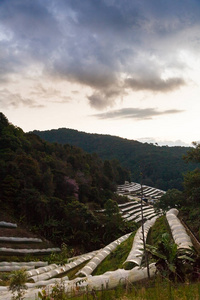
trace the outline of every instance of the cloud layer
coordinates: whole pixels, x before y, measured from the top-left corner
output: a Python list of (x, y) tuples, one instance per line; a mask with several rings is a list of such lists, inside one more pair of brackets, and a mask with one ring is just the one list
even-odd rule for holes
[[(141, 91), (161, 93), (171, 92), (187, 84), (187, 79), (183, 74), (189, 67), (181, 58), (180, 54), (183, 50), (195, 56), (200, 50), (199, 38), (200, 12), (200, 4), (197, 0), (154, 1), (144, 0), (136, 1), (126, 0), (122, 1), (118, 0), (49, 0), (48, 4), (41, 0), (2, 0), (0, 12), (0, 86), (5, 85), (0, 92), (2, 96), (6, 86), (15, 75), (27, 76), (27, 71), (33, 66), (39, 65), (41, 69), (41, 81), (47, 77), (53, 79), (61, 80), (82, 85), (90, 89), (87, 99), (90, 105), (98, 110), (114, 106), (117, 100), (131, 91), (136, 92)], [(19, 101), (22, 95), (16, 98), (16, 107), (20, 103), (26, 105), (27, 101)], [(9, 105), (2, 101), (1, 106)]]
[(147, 108), (143, 109), (137, 108), (122, 108), (124, 109), (115, 110), (103, 113), (92, 115), (99, 118), (100, 119), (129, 119), (144, 120), (151, 119), (156, 116), (171, 114), (174, 114), (184, 112), (181, 110), (175, 110), (177, 109), (170, 110), (158, 111), (157, 109), (153, 108)]

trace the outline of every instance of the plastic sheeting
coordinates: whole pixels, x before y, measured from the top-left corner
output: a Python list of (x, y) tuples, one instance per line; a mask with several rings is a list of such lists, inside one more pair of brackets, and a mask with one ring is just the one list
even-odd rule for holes
[(13, 271), (18, 270), (22, 268), (24, 268), (28, 270), (30, 270), (36, 267), (39, 267), (44, 266), (48, 264), (47, 262), (37, 261), (39, 262), (0, 262), (0, 270), (1, 272), (6, 271)]
[[(142, 225), (137, 231), (134, 238), (132, 248), (124, 264), (128, 262), (132, 262), (138, 265), (138, 267), (141, 263), (143, 254), (143, 242)], [(157, 218), (157, 217), (152, 218), (154, 219), (148, 220), (144, 223), (144, 234), (145, 242), (147, 237), (149, 229), (153, 226)]]
[(31, 277), (36, 275), (40, 275), (41, 274), (52, 270), (58, 267), (56, 264), (51, 264), (49, 265), (44, 267), (36, 268), (38, 269), (33, 269), (29, 271), (26, 272), (27, 276), (27, 277)]
[(31, 266), (34, 267), (40, 267), (48, 265), (48, 262), (40, 261), (23, 262), (7, 262), (3, 261), (5, 262), (0, 262), (0, 266), (10, 266), (15, 265), (23, 267), (25, 265)]
[[(136, 267), (131, 270), (127, 270), (119, 269), (115, 271), (111, 272), (107, 272), (102, 275), (94, 276), (90, 276), (83, 278), (77, 278), (71, 281), (65, 280), (63, 282), (65, 288), (65, 292), (72, 295), (79, 294), (82, 292), (90, 291), (94, 290), (111, 289), (116, 287), (120, 284), (131, 283), (147, 278), (147, 268), (140, 268)], [(35, 300), (36, 295), (38, 294), (39, 289), (36, 288), (29, 288), (26, 293), (24, 297), (25, 300)], [(1, 287), (3, 288), (0, 294), (0, 300), (10, 300), (12, 295), (11, 292), (5, 291), (5, 287)], [(150, 275), (151, 277), (155, 275), (156, 269), (155, 264), (151, 264), (149, 267)], [(51, 291), (53, 284), (49, 284), (47, 287), (48, 290)], [(31, 287), (31, 284), (27, 284), (30, 286)]]
[[(21, 266), (16, 266), (12, 265), (14, 266), (0, 266), (0, 272), (9, 272), (19, 270), (23, 267)], [(30, 270), (34, 267), (32, 266), (24, 265), (23, 268), (27, 270)]]
[[(120, 284), (124, 284), (127, 282), (133, 282), (147, 278), (147, 269), (145, 268), (140, 268), (136, 267), (131, 270), (117, 269), (119, 270), (104, 273), (104, 274), (96, 276), (90, 276), (83, 278), (76, 278), (75, 280), (69, 281), (64, 282), (66, 292), (69, 293), (79, 293), (85, 291), (99, 290), (106, 289), (110, 289), (114, 288), (118, 285)], [(151, 264), (149, 267), (150, 271), (150, 276), (154, 276), (156, 269), (155, 264)]]
[(132, 205), (129, 206), (125, 208), (121, 208), (122, 213), (123, 212), (127, 212), (133, 209), (133, 210), (141, 206), (141, 204), (137, 202), (133, 204), (131, 202)]
[[(119, 208), (128, 206), (132, 205), (132, 202), (125, 202), (127, 203), (119, 204), (118, 205)], [(139, 202), (134, 202), (137, 204)]]
[(79, 258), (76, 260), (62, 266), (56, 266), (56, 267), (51, 269), (51, 270), (40, 273), (36, 273), (38, 269), (36, 270), (31, 271), (27, 272), (27, 274), (34, 273), (38, 274), (34, 276), (29, 277), (35, 282), (49, 279), (58, 275), (66, 272), (72, 269), (86, 261), (92, 258), (92, 257), (96, 254), (92, 253), (91, 254), (83, 255)]
[(59, 252), (62, 250), (59, 248), (54, 248), (38, 249), (19, 249), (7, 248), (3, 247), (1, 248), (0, 249), (0, 253), (2, 253), (6, 255), (20, 254), (24, 255), (22, 254), (44, 254), (54, 252)]
[(130, 233), (121, 237), (108, 245), (99, 251), (90, 262), (79, 271), (76, 275), (81, 275), (79, 274), (86, 276), (90, 275), (96, 268), (110, 253), (116, 249), (116, 247), (126, 240), (132, 234)]
[[(152, 218), (157, 216), (158, 215), (154, 212), (155, 213), (149, 213), (145, 215), (143, 215), (143, 219), (144, 218), (148, 220), (152, 219)], [(136, 219), (133, 221), (138, 222), (142, 221), (142, 219), (141, 215)]]
[(92, 257), (97, 254), (100, 250), (99, 248), (99, 250), (95, 250), (91, 252), (86, 253), (81, 255), (69, 258), (68, 261), (69, 262), (73, 261), (84, 256), (91, 255), (91, 257)]
[(34, 238), (18, 237), (0, 237), (0, 242), (4, 242), (17, 243), (41, 243), (42, 241), (42, 240), (38, 238)]
[[(125, 194), (140, 195), (141, 197), (141, 185), (137, 183), (132, 182), (130, 183), (126, 183), (123, 185), (118, 186), (117, 191), (118, 194)], [(165, 192), (165, 191), (158, 189), (153, 188), (145, 185), (143, 185), (143, 195), (147, 197), (153, 197), (157, 199), (159, 198), (159, 195), (163, 195)]]
[(176, 209), (171, 209), (166, 213), (166, 217), (170, 227), (174, 241), (178, 246), (178, 248), (182, 248), (189, 249), (192, 245), (192, 244), (191, 240), (184, 227), (180, 221), (177, 216), (178, 214), (178, 210)]
[(13, 228), (17, 228), (17, 224), (12, 223), (8, 222), (0, 221), (0, 227)]
[[(68, 276), (64, 276), (66, 277), (58, 278), (53, 278), (48, 280), (40, 281), (39, 281), (35, 283), (26, 283), (26, 285), (29, 289), (32, 288), (38, 287), (42, 287), (46, 286), (50, 284), (61, 283), (65, 280), (68, 280), (69, 279)], [(0, 291), (7, 291), (8, 289), (8, 287), (6, 286), (0, 286)], [(1, 296), (0, 298), (1, 300)]]
[(129, 217), (133, 215), (137, 215), (140, 214), (141, 210), (141, 206), (140, 208), (138, 208), (128, 212), (124, 215), (122, 215), (122, 218), (128, 218), (125, 216), (129, 216)]

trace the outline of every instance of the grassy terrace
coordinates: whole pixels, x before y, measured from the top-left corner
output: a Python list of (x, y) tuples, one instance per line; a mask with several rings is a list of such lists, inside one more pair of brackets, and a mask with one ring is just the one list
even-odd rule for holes
[[(149, 280), (144, 280), (134, 283), (127, 282), (124, 286), (119, 286), (115, 289), (111, 290), (94, 291), (91, 293), (87, 292), (79, 296), (67, 297), (64, 293), (64, 289), (62, 283), (54, 286), (56, 291), (54, 297), (39, 298), (37, 299), (58, 300), (72, 299), (77, 300), (88, 300), (92, 299), (101, 300), (111, 299), (127, 300), (131, 299), (142, 300), (153, 299), (187, 300), (200, 300), (200, 282), (189, 282), (189, 278), (183, 285), (178, 282), (172, 282), (159, 276), (154, 277)], [(123, 264), (127, 257), (132, 247), (132, 245), (136, 231), (135, 230), (127, 240), (117, 247), (115, 251), (108, 255), (106, 259), (96, 268), (92, 275), (99, 275), (106, 272), (124, 268)], [(163, 216), (158, 218), (150, 230), (147, 239), (147, 243), (156, 246), (160, 240), (163, 233), (171, 233), (165, 216)], [(70, 254), (69, 249), (63, 248), (61, 253), (54, 254), (41, 257), (34, 256), (14, 257), (10, 257), (11, 262), (12, 261), (46, 260), (50, 263), (67, 263), (67, 258)], [(86, 264), (85, 261), (84, 263), (64, 274), (68, 276), (70, 280), (74, 279), (76, 272)], [(9, 285), (9, 272), (1, 272), (0, 275), (1, 285)], [(6, 260), (6, 257), (0, 257), (0, 260)]]
[[(132, 284), (127, 284), (126, 287), (119, 286), (114, 290), (106, 290), (108, 291), (103, 290), (98, 292), (88, 293), (82, 295), (78, 297), (73, 297), (70, 299), (77, 300), (116, 300), (114, 299), (123, 300), (200, 300), (200, 283), (181, 284), (171, 283), (165, 280), (164, 281), (157, 277), (157, 278), (153, 279), (149, 281), (145, 281)], [(62, 300), (68, 299), (63, 296)]]
[(123, 268), (123, 263), (127, 257), (132, 247), (133, 240), (135, 235), (135, 231), (134, 233), (132, 233), (130, 237), (120, 245), (119, 245), (115, 251), (109, 254), (106, 258), (97, 268), (92, 275), (99, 275), (104, 273), (108, 271), (112, 271)]

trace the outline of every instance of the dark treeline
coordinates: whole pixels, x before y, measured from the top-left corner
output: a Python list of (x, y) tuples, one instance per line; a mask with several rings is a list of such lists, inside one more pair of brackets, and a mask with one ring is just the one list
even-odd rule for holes
[(77, 146), (90, 153), (96, 153), (103, 159), (117, 159), (124, 167), (129, 169), (131, 173), (131, 180), (133, 181), (140, 182), (141, 178), (141, 171), (143, 175), (143, 183), (147, 185), (156, 187), (165, 190), (174, 188), (182, 190), (183, 174), (194, 169), (197, 165), (191, 162), (186, 164), (182, 158), (191, 148), (187, 147), (174, 147), (162, 146), (162, 147), (151, 144), (145, 143), (144, 144), (137, 141), (125, 139), (109, 135), (91, 134), (80, 132), (76, 130), (62, 128), (57, 130), (39, 131), (34, 131), (35, 134), (50, 142), (57, 142), (65, 145), (66, 143)]
[[(75, 247), (84, 247), (85, 251), (97, 248), (130, 230), (123, 222), (120, 217), (112, 220), (118, 222), (113, 225), (106, 223), (106, 219), (102, 220), (96, 215), (92, 211), (106, 206), (107, 201), (110, 199), (116, 200), (114, 192), (116, 189), (116, 185), (130, 179), (129, 173), (126, 169), (122, 168), (117, 160), (108, 160), (102, 161), (97, 154), (90, 154), (86, 153), (81, 149), (67, 144), (63, 145), (44, 141), (36, 135), (24, 133), (21, 129), (9, 123), (6, 117), (0, 112), (0, 200), (1, 212), (7, 212), (19, 222), (21, 222), (50, 240), (57, 244), (64, 242)], [(115, 230), (110, 231), (110, 225), (115, 226)], [(101, 237), (105, 237), (104, 241)]]
[(183, 186), (183, 192), (176, 189), (169, 189), (166, 194), (162, 196), (160, 200), (157, 204), (157, 207), (163, 209), (161, 210), (167, 211), (171, 208), (176, 207), (180, 212), (179, 217), (183, 219), (187, 224), (199, 240), (200, 242), (200, 167), (199, 169), (200, 163), (200, 144), (194, 142), (194, 148), (191, 149), (183, 158), (187, 163), (192, 162), (196, 163), (198, 167), (193, 170), (188, 172), (184, 175)]

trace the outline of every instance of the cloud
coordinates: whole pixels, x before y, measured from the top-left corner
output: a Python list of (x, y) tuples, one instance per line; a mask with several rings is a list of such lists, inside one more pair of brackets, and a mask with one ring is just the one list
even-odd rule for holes
[(147, 78), (149, 79), (143, 78), (135, 78), (131, 77), (133, 78), (127, 78), (125, 81), (125, 83), (126, 87), (130, 88), (135, 91), (139, 91), (144, 90), (156, 92), (170, 92), (179, 88), (184, 85), (185, 85), (185, 83), (184, 79), (180, 78), (170, 78), (166, 80), (164, 80), (160, 78)]
[[(90, 96), (88, 96), (88, 99), (91, 106), (97, 109), (102, 109), (108, 106), (108, 102), (107, 98), (105, 97), (106, 96), (100, 93), (101, 92), (97, 92), (95, 93)], [(110, 104), (112, 104), (111, 101), (109, 101), (109, 103)]]
[(42, 99), (46, 102), (44, 103), (50, 102), (63, 104), (71, 102), (73, 100), (72, 97), (66, 95), (62, 93), (61, 92), (61, 91), (53, 87), (45, 87), (45, 86), (41, 84), (37, 84), (37, 85), (33, 87), (33, 91), (30, 93), (35, 97), (33, 98)]
[[(20, 50), (25, 53), (25, 52), (30, 54), (38, 58), (44, 58), (44, 54), (47, 54), (48, 50), (51, 55), (51, 51), (55, 46), (61, 36), (59, 31), (58, 24), (53, 14), (50, 9), (51, 5), (50, 0), (48, 6), (39, 0), (31, 1), (17, 0), (13, 0), (7, 1), (1, 1), (0, 22), (10, 35), (10, 39), (6, 42), (11, 44), (15, 50)], [(36, 48), (38, 50), (35, 52)]]
[(61, 91), (53, 87), (46, 87), (40, 83), (38, 84), (33, 87), (33, 91), (31, 93), (34, 97), (41, 98), (42, 98), (49, 99), (47, 98), (57, 97), (57, 98), (61, 97)]
[[(135, 92), (142, 91), (166, 93), (178, 89), (187, 82), (185, 70), (190, 67), (186, 62), (180, 59), (180, 51), (185, 50), (191, 55), (199, 53), (200, 47), (198, 39), (200, 24), (199, 14), (200, 8), (198, 1), (192, 0), (174, 1), (170, 0), (165, 2), (144, 0), (138, 1), (100, 0), (71, 0), (67, 1), (59, 0), (49, 0), (47, 5), (46, 1), (37, 0), (2, 0), (0, 14), (0, 80), (8, 86), (12, 76), (18, 74), (24, 77), (32, 65), (41, 65), (41, 76), (51, 76), (52, 80), (56, 79), (81, 85), (91, 88), (91, 93), (88, 97), (88, 102), (93, 108), (101, 109), (115, 105), (117, 99), (122, 97), (131, 90)], [(173, 74), (164, 80), (163, 74), (168, 73)]]
[(129, 119), (144, 120), (151, 119), (156, 116), (163, 115), (180, 113), (184, 111), (182, 110), (178, 110), (174, 109), (162, 111), (158, 111), (157, 109), (153, 108), (147, 108), (143, 109), (137, 108), (122, 108), (124, 109), (115, 110), (99, 114), (94, 114), (93, 116), (98, 118), (101, 119)]
[(124, 89), (119, 85), (121, 84), (116, 82), (116, 85), (114, 85), (114, 84), (109, 87), (106, 87), (103, 89), (96, 90), (93, 94), (87, 97), (91, 106), (92, 107), (100, 110), (105, 108), (107, 107), (111, 107), (115, 105), (116, 101), (119, 97), (123, 98), (123, 97), (126, 93)]
[(8, 91), (9, 90), (3, 89), (5, 90), (0, 90), (0, 107), (4, 109), (14, 108), (18, 108), (22, 106), (23, 106), (31, 108), (42, 108), (45, 106), (38, 103), (38, 102), (32, 99), (23, 97), (18, 93), (15, 94)]
[(171, 141), (169, 140), (162, 140), (158, 138), (151, 137), (147, 137), (145, 138), (138, 138), (137, 140), (143, 143), (151, 143), (155, 144), (159, 146), (173, 146), (171, 147), (177, 146), (190, 147), (193, 145), (190, 143), (185, 143), (184, 141), (180, 140)]

